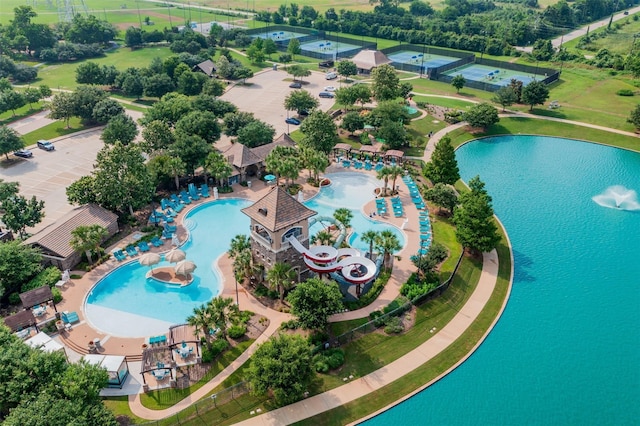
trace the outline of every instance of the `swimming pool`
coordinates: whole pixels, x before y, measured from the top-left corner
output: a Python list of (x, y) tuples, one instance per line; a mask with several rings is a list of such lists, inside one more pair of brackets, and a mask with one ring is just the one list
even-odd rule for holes
[[(194, 283), (182, 288), (165, 284), (145, 277), (150, 268), (140, 266), (137, 261), (130, 262), (117, 268), (100, 280), (89, 293), (85, 302), (85, 316), (94, 327), (109, 334), (126, 337), (138, 337), (165, 333), (170, 325), (183, 323), (194, 309), (219, 294), (221, 281), (215, 267), (216, 259), (228, 250), (231, 239), (237, 234), (248, 234), (250, 219), (239, 211), (252, 203), (243, 199), (223, 199), (195, 206), (184, 218), (184, 224), (190, 232), (190, 238), (181, 248), (198, 267), (194, 274)], [(321, 190), (318, 195), (305, 203), (310, 208), (317, 211), (320, 216), (332, 216), (336, 208), (347, 207), (353, 211), (352, 228), (360, 233), (369, 229), (379, 230), (391, 229), (404, 247), (405, 239), (403, 233), (396, 227), (372, 220), (361, 213), (360, 207), (374, 198), (374, 189), (381, 184), (373, 177), (359, 173), (337, 173), (326, 175), (331, 179), (332, 185)], [(367, 250), (369, 246), (354, 238), (354, 247)], [(321, 229), (321, 223), (311, 226), (310, 232), (314, 233)], [(163, 261), (157, 267), (170, 265)]]
[(365, 425), (422, 424), (427, 417), (430, 424), (464, 425), (469, 424), (552, 424), (610, 425), (637, 424), (640, 413), (640, 370), (638, 366), (640, 339), (638, 242), (640, 238), (640, 212), (606, 207), (592, 199), (617, 185), (638, 191), (640, 187), (640, 154), (614, 148), (565, 139), (529, 136), (507, 136), (471, 142), (456, 151), (461, 174), (465, 181), (479, 174), (493, 200), (495, 211), (505, 226), (513, 246), (515, 275), (509, 302), (499, 322), (485, 341), (466, 362), (434, 385), (369, 421)]

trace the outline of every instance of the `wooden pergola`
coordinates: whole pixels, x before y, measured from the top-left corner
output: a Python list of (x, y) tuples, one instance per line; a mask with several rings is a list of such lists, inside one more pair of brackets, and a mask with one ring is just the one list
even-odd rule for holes
[(399, 163), (402, 163), (404, 156), (405, 155), (403, 151), (397, 150), (387, 150), (384, 155), (385, 159), (385, 160), (389, 160), (389, 157), (392, 157), (393, 159), (397, 159)]
[(337, 143), (333, 148), (334, 157), (338, 157), (337, 156), (340, 151), (343, 151), (347, 157), (353, 148), (352, 146), (346, 143)]
[(22, 302), (24, 308), (28, 310), (34, 307), (42, 304), (51, 301), (55, 312), (57, 312), (57, 309), (55, 303), (53, 303), (53, 295), (50, 287), (46, 285), (20, 294), (19, 296)]
[(4, 318), (4, 322), (6, 326), (10, 328), (13, 332), (17, 332), (30, 327), (34, 327), (38, 332), (37, 321), (31, 310), (27, 309), (19, 312), (15, 314)]
[(149, 347), (144, 349), (142, 355), (141, 373), (143, 380), (143, 384), (146, 384), (146, 379), (145, 374), (157, 370), (170, 370), (170, 379), (174, 380), (173, 371), (171, 365), (173, 361), (172, 350), (167, 346), (161, 346), (159, 347)]
[[(193, 343), (196, 349), (196, 355), (199, 359), (200, 355), (200, 349), (199, 344), (200, 340), (196, 334), (194, 327), (188, 324), (181, 324), (169, 327), (169, 337), (168, 346), (172, 349), (176, 348), (184, 343)], [(173, 357), (173, 350), (172, 355)]]

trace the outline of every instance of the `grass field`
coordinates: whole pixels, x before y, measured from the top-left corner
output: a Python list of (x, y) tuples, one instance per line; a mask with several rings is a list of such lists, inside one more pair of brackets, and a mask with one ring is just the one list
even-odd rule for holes
[(15, 110), (15, 117), (11, 111), (7, 111), (1, 114), (0, 115), (0, 125), (6, 125), (17, 120), (19, 120), (36, 113), (40, 111), (44, 108), (44, 103), (40, 101), (32, 105), (33, 109), (32, 110), (28, 104), (20, 108)]
[[(587, 49), (584, 48), (580, 49), (577, 46), (581, 38), (577, 38), (562, 45), (571, 52), (583, 55), (592, 56), (600, 49), (605, 48), (614, 53), (625, 55), (630, 52), (633, 44), (636, 40), (634, 36), (640, 32), (640, 20), (636, 21), (630, 16), (615, 23), (614, 27), (619, 29), (615, 33), (609, 34), (602, 38), (593, 38)], [(606, 31), (606, 26), (589, 33), (592, 35), (599, 35)]]
[(23, 138), (25, 142), (25, 146), (35, 145), (38, 140), (43, 139), (50, 140), (58, 137), (85, 130), (89, 128), (81, 124), (80, 119), (76, 117), (72, 117), (70, 121), (70, 127), (66, 129), (66, 123), (63, 121), (56, 121), (32, 132), (25, 134)]

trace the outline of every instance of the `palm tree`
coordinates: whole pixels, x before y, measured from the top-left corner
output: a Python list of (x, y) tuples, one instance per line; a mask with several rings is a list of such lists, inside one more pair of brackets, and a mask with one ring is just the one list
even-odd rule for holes
[(239, 253), (243, 251), (251, 248), (250, 240), (249, 237), (243, 234), (239, 234), (232, 238), (230, 245), (230, 247), (227, 252), (230, 258), (235, 258)]
[(175, 157), (170, 159), (167, 163), (167, 172), (174, 177), (174, 181), (176, 186), (176, 190), (179, 190), (180, 186), (179, 183), (179, 176), (186, 174), (186, 166), (184, 162), (179, 158)]
[(394, 166), (389, 167), (389, 173), (388, 171), (389, 176), (392, 180), (392, 194), (396, 187), (395, 184), (397, 177), (402, 176), (404, 173), (404, 169), (401, 167), (396, 165)]
[(241, 283), (245, 279), (250, 276), (251, 272), (252, 262), (252, 257), (250, 249), (245, 249), (236, 254), (233, 261), (233, 270), (236, 277)]
[(326, 230), (321, 230), (311, 238), (311, 243), (313, 244), (317, 243), (321, 245), (330, 245), (334, 242), (332, 236), (330, 232)]
[(219, 331), (217, 332), (224, 338), (226, 338), (226, 332), (228, 325), (238, 320), (240, 313), (238, 306), (234, 302), (232, 298), (223, 298), (219, 296), (213, 299), (208, 303), (207, 310), (211, 318), (213, 323)]
[(383, 264), (385, 268), (390, 268), (390, 263), (392, 253), (401, 249), (402, 247), (400, 243), (398, 238), (391, 230), (387, 229), (380, 232), (378, 240), (376, 241), (377, 247), (383, 254)]
[(228, 179), (233, 173), (233, 169), (231, 165), (221, 154), (217, 153), (212, 153), (206, 158), (208, 159), (214, 154), (212, 158), (209, 170), (218, 183), (220, 183), (224, 180)]
[(361, 236), (360, 237), (362, 241), (369, 244), (369, 258), (372, 259), (373, 254), (372, 252), (374, 243), (378, 240), (380, 235), (379, 232), (372, 230), (368, 230), (364, 232), (363, 232)]
[(387, 195), (387, 187), (390, 174), (389, 175), (390, 167), (384, 167), (378, 171), (376, 175), (377, 179), (383, 180), (384, 182), (383, 194), (382, 195), (383, 197)]
[(208, 331), (212, 328), (213, 322), (209, 311), (207, 305), (204, 304), (199, 307), (193, 309), (193, 314), (189, 316), (186, 320), (189, 325), (193, 326), (197, 338), (201, 333), (203, 333), (208, 342), (210, 334)]
[(92, 252), (98, 250), (102, 241), (108, 234), (107, 229), (100, 225), (79, 226), (71, 231), (72, 238), (69, 244), (75, 250), (84, 251), (90, 264), (93, 264), (92, 257)]
[(281, 301), (284, 300), (284, 296), (285, 290), (290, 289), (296, 277), (296, 272), (290, 265), (280, 262), (276, 262), (267, 273), (267, 281), (271, 289), (279, 292)]
[(350, 222), (353, 217), (353, 213), (350, 209), (344, 208), (340, 208), (334, 211), (333, 217), (338, 221), (342, 223), (345, 227), (345, 228), (349, 228), (350, 226)]

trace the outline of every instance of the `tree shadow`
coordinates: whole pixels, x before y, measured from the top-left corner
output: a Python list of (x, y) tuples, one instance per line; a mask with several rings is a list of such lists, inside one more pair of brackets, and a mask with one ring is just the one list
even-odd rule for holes
[(514, 263), (514, 279), (516, 279), (520, 282), (533, 282), (536, 280), (534, 276), (529, 273), (533, 266), (533, 262), (532, 259), (521, 252), (513, 249)]

